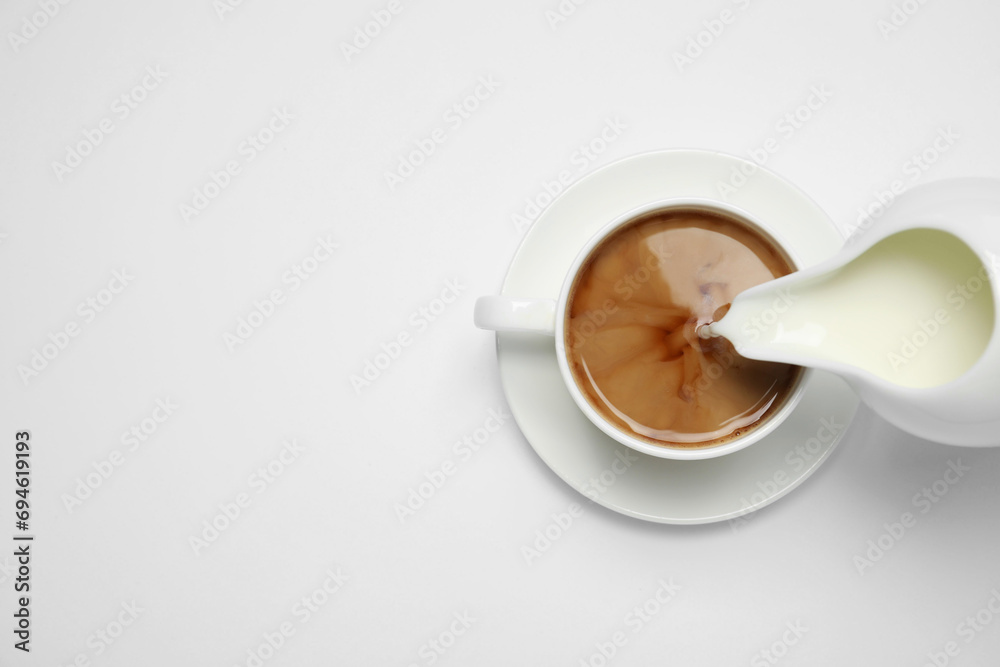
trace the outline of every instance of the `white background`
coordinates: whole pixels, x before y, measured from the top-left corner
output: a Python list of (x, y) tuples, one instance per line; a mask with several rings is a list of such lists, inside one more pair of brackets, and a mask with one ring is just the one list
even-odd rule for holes
[[(293, 628), (277, 651), (263, 650), (266, 665), (605, 664), (597, 646), (625, 636), (608, 665), (771, 664), (761, 651), (773, 647), (788, 665), (921, 665), (955, 641), (953, 665), (993, 665), (1000, 652), (1000, 621), (987, 605), (1000, 588), (1000, 451), (952, 448), (916, 440), (863, 408), (833, 457), (799, 489), (743, 522), (682, 528), (644, 523), (591, 504), (551, 473), (510, 421), (466, 462), (452, 445), (484, 424), (489, 409), (505, 410), (492, 335), (471, 326), (475, 296), (496, 292), (525, 231), (513, 219), (563, 169), (576, 179), (620, 157), (668, 147), (706, 148), (746, 157), (774, 137), (779, 147), (766, 164), (812, 196), (846, 234), (881, 190), (952, 176), (999, 176), (1000, 6), (987, 0), (906, 3), (910, 16), (889, 2), (764, 0), (700, 3), (592, 0), (556, 22), (557, 1), (482, 3), (401, 0), (390, 24), (348, 60), (342, 48), (387, 3), (248, 0), (225, 12), (208, 0), (157, 3), (102, 1), (59, 3), (10, 0), (0, 10), (0, 285), (0, 536), (1, 665), (252, 665), (267, 633)], [(32, 652), (13, 650), (14, 434), (31, 430)], [(270, 318), (232, 351), (224, 340), (273, 288), (286, 297)], [(412, 175), (391, 189), (384, 175), (438, 127), (446, 138)], [(356, 391), (350, 381), (400, 332), (413, 340), (371, 385)], [(415, 514), (402, 522), (395, 507), (448, 460), (456, 470)], [(575, 501), (584, 511), (540, 557), (528, 563), (522, 550)], [(281, 277), (328, 235), (340, 247), (296, 290)], [(180, 211), (232, 159), (241, 170), (204, 210), (186, 222)], [(266, 126), (276, 108), (295, 117), (251, 162), (239, 147)], [(134, 451), (120, 438), (152, 415), (158, 398), (179, 407)], [(913, 497), (942, 478), (951, 461), (972, 468), (924, 513)], [(410, 317), (438, 297), (449, 279), (462, 285), (459, 298), (423, 330)], [(114, 128), (69, 174), (55, 167), (107, 117)], [(444, 115), (473, 92), (482, 76), (499, 85), (457, 128)], [(777, 124), (805, 103), (815, 85), (833, 93), (790, 137)], [(35, 376), (18, 372), (71, 322), (80, 328)], [(251, 502), (200, 549), (191, 542), (241, 493)], [(141, 84), (148, 66), (164, 77), (124, 119), (114, 102)], [(294, 439), (302, 451), (264, 488), (252, 477)], [(911, 162), (947, 127), (959, 138), (924, 171)], [(637, 629), (632, 610), (654, 598), (662, 579), (680, 589)], [(627, 127), (592, 160), (577, 153), (614, 118)], [(682, 68), (675, 59), (699, 33), (705, 48)], [(143, 609), (120, 635), (116, 624), (124, 602)], [(325, 602), (305, 623), (298, 602), (314, 594)], [(101, 292), (122, 268), (133, 277), (120, 293)], [(886, 531), (906, 511), (917, 521), (896, 539)], [(347, 580), (334, 594), (316, 593), (337, 569)], [(89, 322), (78, 304), (113, 296)], [(732, 20), (715, 38), (707, 30), (725, 9)], [(890, 550), (860, 566), (879, 538)], [(978, 632), (959, 625), (982, 610)]]

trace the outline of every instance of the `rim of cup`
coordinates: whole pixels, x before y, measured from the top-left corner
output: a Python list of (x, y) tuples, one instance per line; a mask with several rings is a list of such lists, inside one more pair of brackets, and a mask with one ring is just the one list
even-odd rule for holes
[(732, 218), (747, 225), (786, 254), (795, 272), (803, 268), (793, 249), (772, 229), (748, 212), (731, 204), (710, 199), (693, 197), (676, 197), (652, 201), (625, 212), (605, 225), (591, 237), (575, 258), (561, 288), (556, 305), (556, 323), (555, 340), (558, 364), (564, 381), (575, 403), (592, 423), (613, 439), (637, 451), (656, 457), (680, 460), (698, 460), (718, 457), (739, 451), (761, 440), (776, 430), (792, 412), (801, 399), (812, 369), (804, 367), (780, 407), (748, 433), (717, 445), (676, 447), (665, 444), (655, 444), (628, 434), (599, 414), (580, 389), (569, 365), (565, 342), (565, 328), (567, 304), (571, 290), (583, 265), (597, 246), (621, 227), (642, 216), (669, 210), (702, 210)]

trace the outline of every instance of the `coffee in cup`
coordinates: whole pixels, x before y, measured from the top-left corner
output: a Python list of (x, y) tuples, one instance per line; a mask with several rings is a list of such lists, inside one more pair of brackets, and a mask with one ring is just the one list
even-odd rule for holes
[(809, 369), (744, 359), (724, 338), (700, 339), (698, 327), (721, 318), (732, 299), (743, 290), (795, 271), (796, 263), (764, 225), (741, 209), (715, 200), (680, 198), (648, 203), (609, 222), (586, 243), (568, 269), (557, 299), (503, 295), (478, 298), (475, 309), (476, 326), (497, 331), (554, 335), (557, 364), (568, 392), (585, 416), (608, 436), (638, 451), (658, 457), (689, 460), (721, 456), (745, 448), (774, 431), (791, 412), (802, 395)]
[(573, 379), (595, 412), (624, 433), (654, 445), (687, 448), (712, 447), (747, 435), (778, 411), (801, 379), (802, 367), (745, 359), (723, 338), (700, 339), (696, 328), (720, 318), (734, 297), (743, 290), (795, 271), (791, 258), (767, 233), (752, 223), (720, 210), (691, 207), (649, 211), (625, 222), (598, 243), (583, 261), (570, 288), (565, 308), (564, 345)]

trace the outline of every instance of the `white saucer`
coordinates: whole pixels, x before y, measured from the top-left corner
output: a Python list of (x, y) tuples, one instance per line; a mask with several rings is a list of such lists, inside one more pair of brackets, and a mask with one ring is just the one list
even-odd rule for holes
[[(828, 458), (854, 417), (859, 399), (839, 377), (818, 371), (811, 373), (802, 400), (790, 417), (769, 437), (739, 452), (713, 459), (681, 461), (652, 457), (629, 449), (605, 435), (579, 411), (562, 381), (552, 338), (533, 334), (497, 333), (500, 379), (514, 418), (526, 438), (545, 463), (570, 486), (612, 510), (648, 521), (678, 524), (706, 523), (736, 518), (771, 503), (802, 483)], [(757, 169), (745, 184), (725, 200), (770, 225), (803, 268), (827, 259), (843, 245), (843, 239), (827, 215), (801, 191), (779, 177), (733, 156), (697, 150), (669, 150), (638, 155), (613, 163), (581, 179), (551, 204), (528, 231), (508, 271), (501, 293), (510, 296), (557, 299), (564, 277), (580, 248), (602, 226), (619, 215), (648, 202), (674, 197), (696, 197), (722, 201), (717, 183), (728, 183), (734, 168)], [(633, 462), (627, 469), (623, 458)]]

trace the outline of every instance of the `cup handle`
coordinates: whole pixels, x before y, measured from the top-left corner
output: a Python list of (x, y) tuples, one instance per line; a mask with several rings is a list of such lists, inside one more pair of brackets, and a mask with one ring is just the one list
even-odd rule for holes
[(555, 336), (555, 323), (556, 301), (549, 299), (517, 298), (501, 296), (485, 296), (478, 299), (475, 304), (474, 315), (475, 326), (482, 329), (510, 332), (525, 332), (538, 333)]

